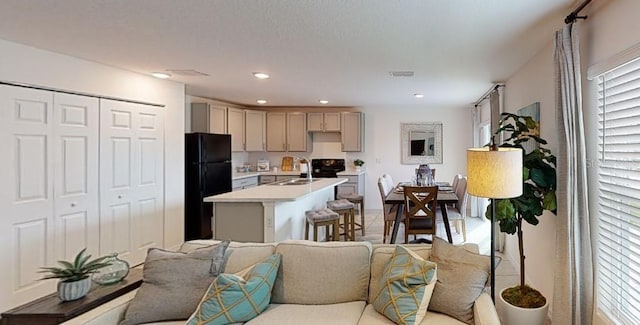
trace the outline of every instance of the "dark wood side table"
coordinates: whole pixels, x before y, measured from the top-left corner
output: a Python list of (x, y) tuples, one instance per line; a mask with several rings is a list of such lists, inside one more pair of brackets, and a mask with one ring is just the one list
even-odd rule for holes
[(102, 286), (94, 283), (92, 290), (84, 297), (75, 301), (62, 302), (58, 297), (56, 292), (7, 311), (1, 314), (0, 324), (4, 325), (25, 324), (41, 325), (58, 324), (67, 321), (139, 287), (142, 282), (142, 269), (138, 268), (136, 269), (131, 269), (129, 275), (123, 280), (115, 284)]

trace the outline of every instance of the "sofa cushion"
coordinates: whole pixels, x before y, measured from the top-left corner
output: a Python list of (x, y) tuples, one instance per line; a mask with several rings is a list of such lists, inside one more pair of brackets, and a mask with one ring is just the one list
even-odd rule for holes
[(490, 272), (490, 257), (472, 253), (459, 246), (455, 246), (435, 236), (433, 243), (433, 248), (429, 259), (438, 265), (438, 279), (428, 309), (449, 315), (461, 321), (469, 324), (473, 324), (473, 304), (483, 291)]
[(324, 325), (328, 324), (335, 325), (343, 325), (366, 324), (368, 323), (358, 323), (366, 303), (363, 301), (355, 301), (346, 303), (319, 305), (278, 304), (271, 304), (262, 314), (245, 324), (247, 325), (260, 325), (265, 324), (270, 325), (274, 324), (283, 325)]
[[(270, 256), (274, 254), (276, 243), (249, 243), (231, 242), (225, 254), (226, 262), (224, 272), (227, 273), (237, 273), (242, 270), (249, 268), (258, 263), (262, 262)], [(214, 240), (194, 240), (183, 243), (180, 251), (185, 252), (189, 252), (197, 248), (205, 247), (221, 242)]]
[[(368, 303), (372, 303), (376, 295), (380, 290), (381, 286), (381, 280), (386, 266), (394, 253), (396, 245), (388, 244), (378, 244), (373, 246), (373, 250), (371, 258), (371, 275), (368, 299)], [(404, 247), (414, 252), (423, 259), (428, 259), (431, 252), (431, 245), (415, 244), (402, 245)]]
[[(394, 323), (390, 320), (373, 309), (373, 305), (369, 304), (366, 307), (360, 319), (359, 324), (368, 325), (393, 325)], [(427, 311), (425, 316), (420, 325), (464, 325), (465, 323), (459, 321), (447, 315), (435, 312)]]
[(255, 265), (245, 278), (232, 274), (224, 273), (219, 275), (210, 286), (196, 310), (186, 323), (190, 325), (205, 324), (214, 325), (222, 325), (237, 322), (249, 321), (258, 315), (269, 305), (272, 287), (275, 280), (280, 263), (280, 255), (274, 254), (265, 261)]
[(173, 252), (152, 248), (148, 250), (143, 270), (143, 282), (126, 311), (125, 318), (120, 325), (137, 324), (158, 321), (187, 319), (193, 312), (213, 279), (221, 272), (224, 266), (224, 253), (230, 242), (226, 241), (215, 245), (194, 250), (189, 253)]
[(338, 242), (320, 243), (309, 241), (290, 240), (279, 243), (276, 247), (276, 252), (282, 255), (281, 265), (272, 294), (272, 302), (282, 304), (332, 304), (362, 300), (366, 300), (369, 282), (371, 245), (366, 242)]
[(373, 303), (374, 309), (397, 324), (418, 325), (424, 317), (435, 285), (436, 273), (436, 264), (425, 260), (415, 253), (401, 246), (397, 246), (385, 269), (381, 282), (381, 287)]

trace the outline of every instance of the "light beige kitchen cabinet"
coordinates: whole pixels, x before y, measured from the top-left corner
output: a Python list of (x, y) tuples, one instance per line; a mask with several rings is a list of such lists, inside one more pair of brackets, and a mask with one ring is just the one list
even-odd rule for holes
[(307, 145), (308, 137), (306, 125), (306, 113), (291, 112), (287, 113), (283, 112), (267, 112), (267, 122), (266, 143), (267, 151), (283, 152), (286, 151), (307, 151)]
[(244, 110), (239, 109), (235, 108), (227, 108), (227, 128), (228, 132), (231, 136), (231, 148), (233, 152), (244, 151), (245, 149), (245, 117)]
[(363, 113), (359, 112), (341, 112), (341, 122), (342, 124), (341, 133), (342, 151), (347, 152), (359, 152), (364, 150), (363, 140), (364, 128), (364, 124)]
[(247, 177), (239, 179), (236, 179), (232, 181), (232, 191), (237, 191), (253, 187), (258, 186), (258, 176), (250, 176), (252, 177)]
[(348, 181), (337, 186), (337, 195), (345, 195), (355, 193), (355, 194), (364, 195), (364, 188), (365, 174), (359, 174), (361, 175), (337, 176), (340, 177), (347, 177)]
[(306, 122), (306, 113), (287, 113), (287, 151), (302, 152), (307, 151), (307, 143), (308, 138)]
[(262, 111), (246, 110), (245, 113), (245, 151), (265, 151), (266, 133), (266, 112)]
[(307, 130), (314, 132), (341, 132), (341, 116), (340, 112), (329, 112), (325, 113), (321, 112), (313, 112), (311, 113), (307, 113)]
[(191, 103), (191, 132), (201, 132), (210, 133), (227, 134), (227, 108), (225, 107), (215, 106), (209, 103)]

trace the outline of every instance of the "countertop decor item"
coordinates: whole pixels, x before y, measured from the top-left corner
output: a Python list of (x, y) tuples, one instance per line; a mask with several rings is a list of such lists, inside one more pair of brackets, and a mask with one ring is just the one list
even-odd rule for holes
[(57, 261), (61, 267), (41, 267), (40, 273), (49, 273), (42, 279), (51, 279), (55, 278), (59, 279), (57, 290), (59, 298), (64, 301), (69, 301), (81, 298), (87, 294), (91, 287), (91, 280), (90, 275), (94, 273), (99, 269), (109, 265), (110, 264), (104, 262), (107, 257), (101, 257), (90, 261), (91, 255), (86, 255), (86, 248), (83, 248), (76, 256), (73, 262), (65, 261)]
[(282, 159), (281, 170), (284, 171), (292, 171), (293, 169), (294, 158), (291, 156), (283, 156)]
[(270, 169), (270, 164), (269, 160), (258, 160), (257, 163), (257, 171), (269, 171)]
[(364, 161), (360, 159), (356, 159), (355, 161), (354, 159), (354, 164), (356, 167), (360, 167), (364, 165), (365, 163)]
[(124, 260), (119, 259), (117, 253), (112, 253), (107, 255), (104, 262), (109, 264), (104, 267), (99, 269), (92, 275), (92, 279), (97, 283), (102, 285), (106, 285), (115, 283), (120, 281), (126, 277), (129, 273), (129, 264)]

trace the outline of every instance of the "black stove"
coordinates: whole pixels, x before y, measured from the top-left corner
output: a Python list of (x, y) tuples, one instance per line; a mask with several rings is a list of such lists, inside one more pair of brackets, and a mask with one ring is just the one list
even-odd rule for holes
[[(336, 178), (338, 172), (345, 171), (345, 159), (311, 159), (312, 177), (315, 178)], [(300, 177), (306, 177), (306, 173), (302, 173)]]

